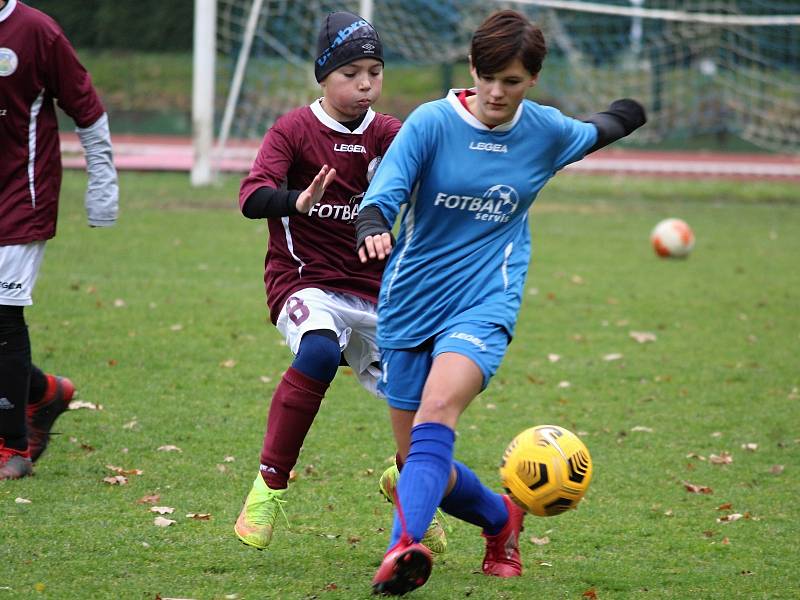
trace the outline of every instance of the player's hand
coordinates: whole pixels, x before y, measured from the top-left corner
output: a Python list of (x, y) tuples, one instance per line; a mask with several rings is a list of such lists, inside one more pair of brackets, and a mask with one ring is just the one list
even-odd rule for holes
[(311, 184), (298, 196), (296, 203), (296, 209), (301, 213), (308, 214), (312, 207), (320, 201), (326, 189), (334, 179), (336, 175), (335, 169), (331, 168), (327, 165), (323, 165), (319, 172), (315, 177)]
[(383, 234), (366, 237), (363, 244), (358, 248), (358, 253), (361, 263), (365, 263), (370, 259), (384, 260), (392, 251), (392, 238), (389, 232), (381, 233)]

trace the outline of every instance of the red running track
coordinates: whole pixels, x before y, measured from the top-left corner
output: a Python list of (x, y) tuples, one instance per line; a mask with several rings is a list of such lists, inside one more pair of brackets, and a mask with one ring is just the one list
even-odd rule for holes
[[(606, 149), (590, 155), (585, 159), (566, 168), (569, 172), (675, 177), (713, 177), (747, 179), (800, 180), (800, 155), (750, 154), (738, 153), (682, 152)], [(115, 165), (121, 170), (166, 171), (191, 171), (193, 151), (190, 139), (181, 137), (113, 135)], [(230, 142), (226, 148), (221, 159), (215, 163), (218, 170), (225, 172), (247, 173), (259, 148), (259, 142)], [(65, 132), (62, 136), (63, 163), (66, 168), (84, 168), (83, 154), (76, 135)]]

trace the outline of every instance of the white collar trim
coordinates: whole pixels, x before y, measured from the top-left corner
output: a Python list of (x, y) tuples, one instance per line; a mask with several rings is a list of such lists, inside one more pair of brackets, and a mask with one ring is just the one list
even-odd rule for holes
[(17, 0), (8, 0), (7, 4), (0, 10), (0, 22), (5, 21), (13, 12), (16, 7)]
[[(463, 106), (458, 96), (464, 89), (451, 89), (447, 94), (446, 99), (454, 109), (459, 117), (472, 127), (483, 131), (496, 132), (505, 132), (511, 130), (521, 117), (523, 110), (524, 99), (519, 105), (512, 120), (490, 128), (479, 120)], [(470, 90), (475, 91), (472, 87)]]
[(310, 105), (312, 112), (320, 122), (336, 132), (356, 135), (364, 133), (375, 117), (376, 113), (372, 108), (368, 108), (367, 112), (362, 122), (353, 132), (325, 112), (320, 103), (323, 98), (319, 98)]

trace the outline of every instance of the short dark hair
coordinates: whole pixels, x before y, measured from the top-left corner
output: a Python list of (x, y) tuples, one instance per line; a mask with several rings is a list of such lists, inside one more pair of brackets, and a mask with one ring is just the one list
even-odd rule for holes
[(527, 71), (536, 76), (540, 72), (547, 50), (542, 30), (522, 14), (513, 10), (504, 10), (491, 14), (473, 34), (471, 45), (471, 62), (479, 75), (499, 72), (508, 66), (515, 58), (519, 58)]

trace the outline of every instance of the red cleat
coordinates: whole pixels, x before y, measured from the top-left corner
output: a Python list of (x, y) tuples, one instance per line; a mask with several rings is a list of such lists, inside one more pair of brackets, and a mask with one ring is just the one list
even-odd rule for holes
[(431, 573), (432, 567), (431, 553), (426, 547), (419, 543), (414, 543), (410, 538), (403, 536), (395, 546), (388, 550), (372, 582), (373, 594), (392, 595), (402, 595), (424, 585)]
[(486, 550), (482, 568), (484, 574), (503, 578), (519, 576), (523, 573), (519, 549), (519, 535), (523, 528), (523, 520), (525, 512), (504, 494), (503, 499), (508, 510), (509, 516), (508, 522), (499, 533), (493, 536), (482, 534), (486, 540)]
[(36, 462), (48, 445), (52, 427), (57, 418), (66, 410), (75, 393), (75, 388), (71, 380), (65, 377), (58, 377), (47, 374), (48, 383), (44, 396), (40, 402), (28, 406), (27, 415), (28, 443), (32, 461)]
[(21, 451), (5, 447), (5, 442), (3, 438), (0, 438), (0, 480), (11, 479), (17, 479), (28, 476), (33, 475), (32, 464), (29, 451)]

